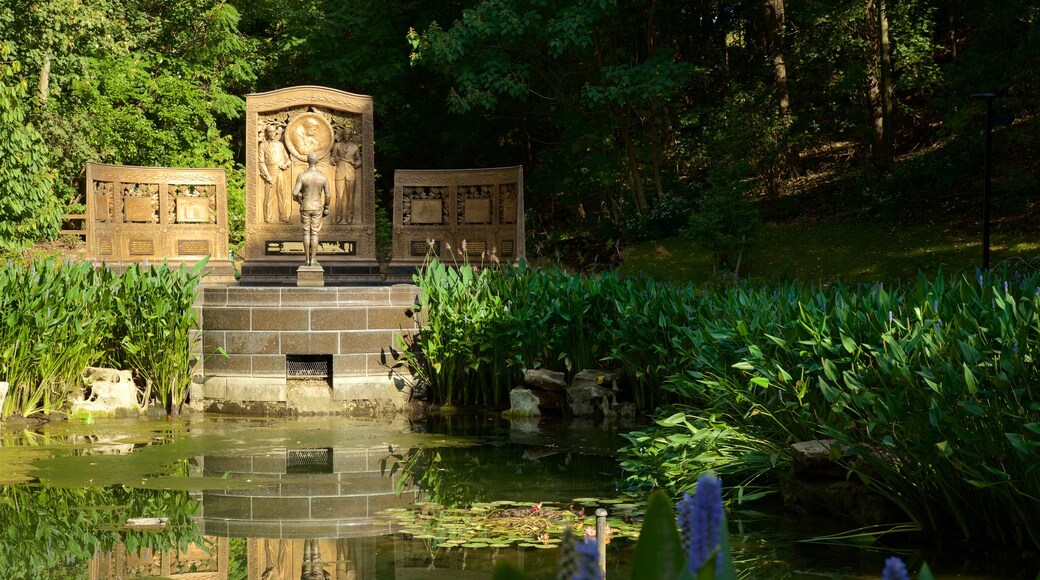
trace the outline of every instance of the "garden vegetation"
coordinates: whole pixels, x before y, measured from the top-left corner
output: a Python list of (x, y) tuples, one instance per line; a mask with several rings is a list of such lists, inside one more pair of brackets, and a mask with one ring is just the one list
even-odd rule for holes
[(4, 401), (0, 418), (18, 415), (25, 417), (62, 410), (71, 395), (82, 386), (81, 372), (88, 366), (105, 366), (133, 371), (142, 404), (154, 401), (171, 413), (184, 402), (190, 382), (192, 331), (195, 324), (194, 304), (201, 265), (195, 269), (132, 265), (120, 274), (85, 263), (50, 259), (22, 265), (9, 261), (6, 268), (0, 268), (0, 378), (9, 383), (10, 391)]
[(419, 331), (415, 342), (398, 353), (433, 401), (442, 404), (485, 404), (501, 408), (526, 369), (543, 367), (573, 373), (607, 359), (624, 370), (629, 384), (626, 393), (640, 410), (657, 414), (654, 426), (630, 434), (621, 458), (631, 484), (680, 492), (691, 489), (700, 473), (715, 469), (750, 499), (759, 496), (787, 459), (787, 443), (815, 439), (835, 439), (836, 459), (872, 489), (890, 499), (921, 530), (959, 530), (963, 535), (1019, 545), (1040, 546), (1040, 392), (1040, 274), (999, 271), (925, 277), (903, 286), (789, 283), (779, 284), (735, 283), (711, 290), (606, 274), (598, 277), (573, 276), (557, 268), (534, 269), (525, 264), (496, 268), (457, 267), (434, 260), (415, 278), (423, 291), (415, 308)]

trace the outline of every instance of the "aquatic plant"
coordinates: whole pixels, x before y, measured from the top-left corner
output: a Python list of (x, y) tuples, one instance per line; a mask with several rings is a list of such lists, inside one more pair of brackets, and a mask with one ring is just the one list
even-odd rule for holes
[[(639, 533), (632, 569), (632, 578), (655, 580), (690, 579), (706, 579), (735, 580), (736, 576), (728, 540), (728, 527), (723, 507), (720, 481), (712, 474), (704, 474), (699, 481), (700, 488), (690, 499), (685, 498), (678, 503), (680, 513), (678, 518), (666, 493), (661, 490), (653, 491), (648, 500), (645, 517)], [(591, 574), (588, 566), (595, 544), (577, 543), (569, 548), (561, 548), (560, 578), (574, 579), (603, 578), (598, 569)], [(494, 580), (517, 580), (527, 578), (506, 561), (496, 567)], [(573, 540), (566, 536), (565, 542)]]
[[(910, 580), (910, 575), (904, 562), (899, 557), (893, 556), (886, 559), (882, 572), (882, 580)], [(924, 563), (918, 576), (918, 580), (934, 580), (934, 577), (926, 563)]]
[(116, 314), (113, 335), (119, 341), (112, 348), (112, 358), (115, 365), (134, 371), (135, 375), (145, 383), (143, 400), (147, 406), (153, 394), (169, 414), (184, 402), (191, 379), (193, 341), (197, 340), (196, 317), (194, 307), (197, 287), (206, 261), (191, 267), (170, 268), (166, 264), (146, 266), (130, 265), (117, 280), (119, 291), (114, 293), (113, 306)]
[(721, 559), (711, 558), (718, 553), (722, 533), (723, 509), (721, 480), (709, 473), (705, 473), (698, 480), (695, 494), (684, 493), (682, 498), (676, 505), (681, 536), (687, 559), (687, 564), (691, 573), (696, 574), (711, 560), (715, 561), (717, 570), (721, 570)]
[(54, 258), (24, 266), (13, 264), (0, 270), (0, 380), (10, 382), (10, 394), (0, 405), (0, 419), (17, 413), (25, 417), (35, 413), (48, 413), (60, 408), (72, 390), (80, 385), (80, 374), (87, 365), (101, 358), (106, 338), (113, 327), (112, 313), (108, 308), (113, 276), (106, 270), (96, 270), (85, 263), (61, 263)]
[[(460, 349), (423, 349), (429, 368), (467, 369), (449, 374), (465, 385), (468, 401), (502, 401), (508, 385), (489, 381), (490, 369), (516, 383), (522, 369), (548, 366), (561, 370), (577, 369), (578, 351), (608, 358), (625, 372), (629, 388), (621, 394), (646, 411), (666, 403), (684, 406), (660, 410), (659, 420), (690, 413), (692, 429), (680, 424), (655, 427), (630, 436), (622, 461), (631, 466), (650, 458), (669, 457), (667, 470), (631, 468), (635, 484), (653, 481), (674, 491), (687, 486), (700, 470), (676, 441), (701, 435), (736, 432), (750, 440), (771, 442), (778, 448), (797, 440), (832, 438), (849, 450), (847, 467), (869, 486), (889, 498), (922, 529), (959, 529), (964, 536), (983, 535), (1004, 543), (1040, 545), (1040, 471), (1030, 468), (1040, 460), (1040, 400), (1034, 388), (1040, 378), (1040, 275), (999, 271), (919, 278), (911, 283), (850, 288), (840, 283), (755, 284), (743, 281), (712, 291), (608, 275), (579, 279), (555, 270), (539, 271), (523, 265), (457, 275), (480, 277), (480, 292), (494, 308), (481, 313), (479, 326), (454, 306), (429, 301), (422, 314), (429, 322), (465, 328)], [(747, 451), (732, 462), (774, 460), (782, 465), (782, 454)], [(579, 331), (585, 344), (568, 345)]]
[[(132, 265), (121, 275), (86, 263), (48, 259), (26, 265), (12, 264), (0, 270), (0, 379), (10, 383), (10, 393), (0, 407), (0, 419), (15, 414), (26, 416), (59, 410), (82, 382), (80, 376), (87, 365), (109, 365), (133, 370), (137, 377), (156, 385), (157, 398), (166, 406), (182, 402), (189, 380), (191, 330), (194, 323), (193, 304), (200, 269), (171, 270), (165, 266), (142, 269)], [(146, 403), (150, 396), (146, 391), (143, 396)]]
[(702, 414), (702, 410), (683, 406), (670, 407), (672, 414), (655, 420), (649, 427), (623, 434), (629, 443), (619, 450), (619, 463), (625, 474), (625, 480), (630, 487), (648, 490), (663, 487), (671, 493), (679, 494), (696, 489), (698, 479), (709, 470), (737, 483), (733, 486), (738, 503), (755, 500), (775, 492), (774, 485), (778, 471), (791, 463), (789, 448), (775, 437), (775, 431), (766, 431), (764, 436), (755, 436), (755, 426), (720, 414)]

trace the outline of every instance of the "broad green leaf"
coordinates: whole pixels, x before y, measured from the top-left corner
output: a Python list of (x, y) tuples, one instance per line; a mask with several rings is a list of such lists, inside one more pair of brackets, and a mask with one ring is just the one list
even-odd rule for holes
[(664, 490), (657, 490), (650, 495), (647, 506), (643, 525), (636, 548), (633, 564), (633, 580), (650, 580), (679, 578), (687, 564), (671, 502)]

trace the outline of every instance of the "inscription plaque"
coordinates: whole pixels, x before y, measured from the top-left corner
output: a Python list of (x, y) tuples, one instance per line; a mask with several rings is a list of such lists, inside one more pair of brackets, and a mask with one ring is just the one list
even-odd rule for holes
[(505, 257), (509, 257), (513, 256), (514, 250), (515, 245), (513, 240), (503, 240), (501, 244), (501, 255)]
[(491, 199), (485, 198), (465, 199), (465, 208), (464, 223), (477, 224), (481, 224), (490, 223), (491, 219)]
[(113, 243), (111, 239), (101, 239), (98, 246), (99, 250), (99, 254), (105, 256), (109, 256), (113, 254)]
[(466, 241), (466, 250), (467, 254), (471, 255), (480, 254), (487, 251), (487, 245), (486, 241)]
[(102, 222), (106, 222), (110, 221), (111, 215), (111, 204), (109, 195), (103, 195), (99, 194), (94, 196), (95, 204), (96, 209), (97, 207), (96, 216), (97, 221)]
[(146, 256), (154, 254), (154, 241), (150, 239), (131, 239), (128, 241), (129, 245), (129, 255), (142, 255)]
[(211, 214), (209, 200), (208, 198), (198, 198), (178, 197), (176, 200), (176, 221), (179, 223), (211, 223)]
[(210, 244), (208, 240), (183, 239), (185, 240), (177, 240), (177, 253), (180, 255), (208, 255), (210, 252)]
[(155, 211), (153, 207), (153, 203), (151, 197), (124, 197), (124, 206), (125, 218), (127, 222), (150, 223), (155, 223)]
[[(267, 240), (265, 246), (265, 254), (272, 256), (291, 256), (304, 254), (304, 246), (302, 241), (292, 240)], [(356, 255), (357, 247), (356, 241), (336, 240), (329, 241), (320, 241), (317, 254), (326, 256), (343, 255), (351, 256)]]
[[(415, 256), (424, 256), (431, 250), (431, 246), (426, 240), (415, 240), (410, 243), (410, 255)], [(441, 241), (434, 241), (432, 247), (435, 255), (439, 255), (441, 248)]]
[(411, 205), (411, 224), (443, 224), (443, 219), (442, 210), (443, 204), (442, 200), (436, 199), (432, 200), (412, 200)]
[(515, 197), (504, 197), (501, 202), (501, 223), (505, 223), (509, 224), (516, 223), (517, 205), (517, 201)]

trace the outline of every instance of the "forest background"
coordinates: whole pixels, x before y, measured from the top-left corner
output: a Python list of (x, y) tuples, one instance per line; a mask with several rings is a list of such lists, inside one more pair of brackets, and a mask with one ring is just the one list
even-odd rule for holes
[(378, 205), (389, 209), (394, 169), (455, 168), (524, 164), (529, 252), (583, 268), (616, 264), (624, 245), (681, 234), (704, 250), (717, 272), (739, 270), (744, 248), (766, 223), (795, 223), (797, 233), (825, 222), (883, 223), (890, 229), (925, 223), (975, 231), (979, 226), (985, 103), (972, 94), (994, 91), (994, 215), (999, 226), (1029, 234), (1040, 232), (1040, 208), (1035, 195), (1040, 169), (1037, 90), (1040, 85), (1040, 7), (1030, 0), (981, 3), (968, 0), (438, 0), (268, 0), (3, 0), (0, 10), (0, 248), (10, 251), (58, 235), (63, 214), (81, 212), (86, 162), (226, 168), (229, 176), (233, 244), (243, 239), (245, 132), (242, 127), (245, 94), (310, 83), (374, 96)]

